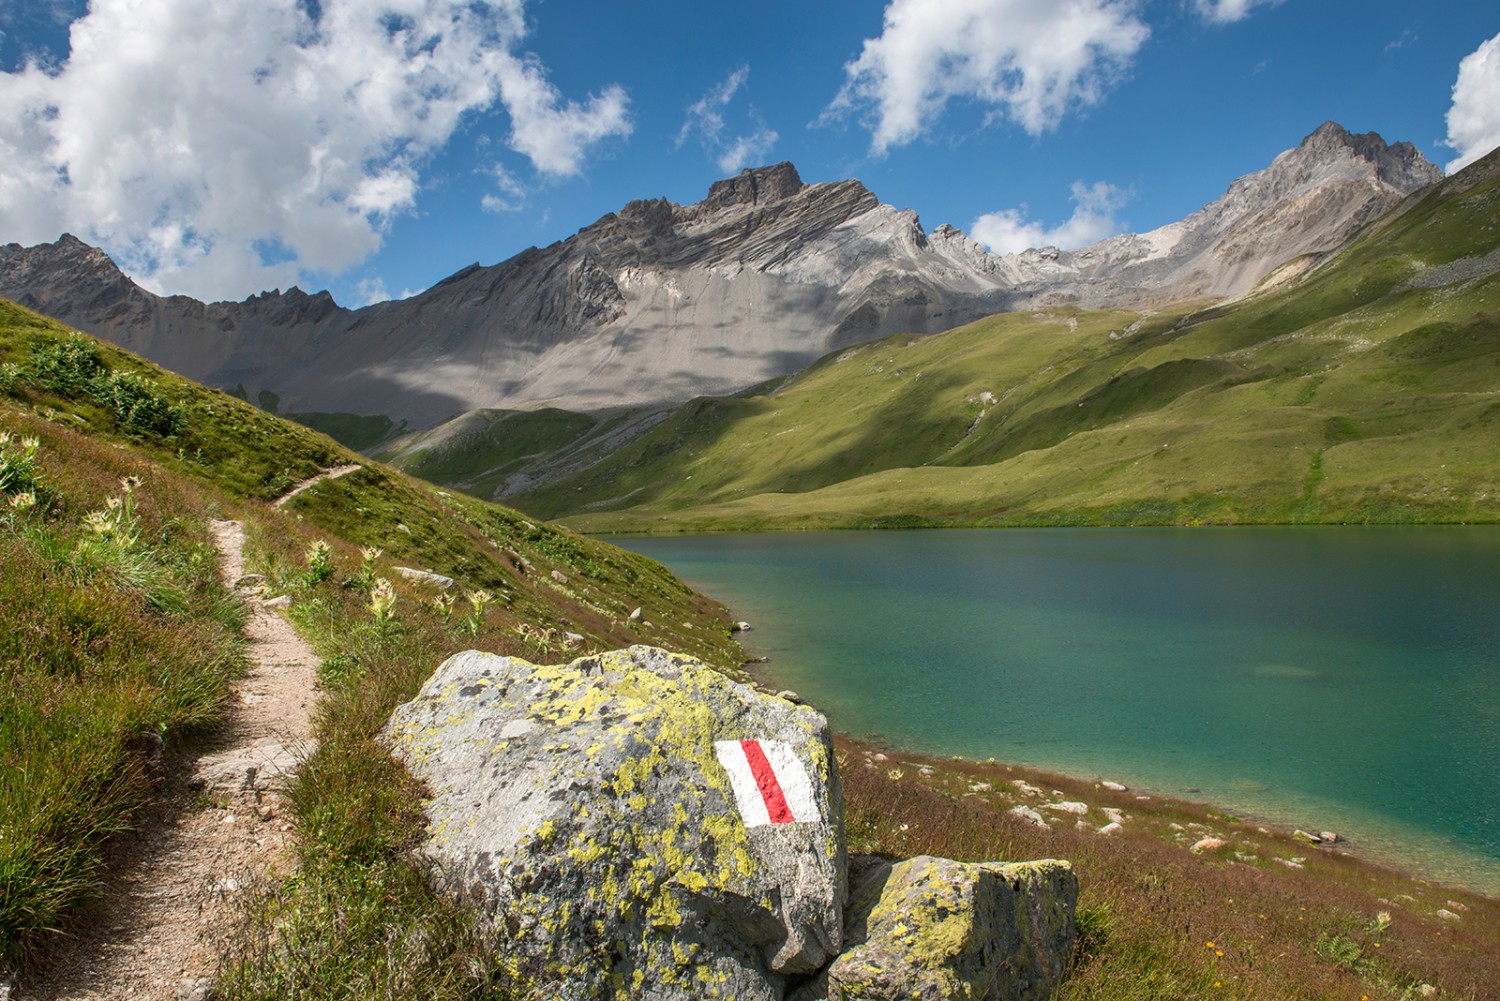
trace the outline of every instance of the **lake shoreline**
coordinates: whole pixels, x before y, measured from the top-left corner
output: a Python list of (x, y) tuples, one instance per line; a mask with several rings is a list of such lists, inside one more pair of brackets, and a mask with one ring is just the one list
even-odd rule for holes
[(893, 746), (982, 761), (987, 757), (1074, 776), (1105, 775), (1173, 797), (1191, 796), (1281, 828), (1338, 831), (1363, 858), (1480, 892), (1500, 894), (1495, 803), (1472, 792), (1500, 770), (1494, 712), (1500, 688), (1492, 653), (1500, 644), (1493, 608), (1500, 599), (1500, 534), (1493, 527), (1382, 527), (1374, 529), (1244, 528), (1234, 532), (1178, 529), (800, 534), (620, 541), (660, 560), (699, 590), (719, 597), (756, 629), (741, 637), (749, 655), (769, 655), (766, 686), (799, 691), (846, 734), (879, 733)]
[[(1448, 892), (1473, 896), (1500, 905), (1500, 892), (1456, 881), (1441, 873), (1426, 872), (1394, 861), (1362, 845), (1360, 840), (1321, 824), (1304, 833), (1320, 836), (1326, 832), (1340, 835), (1334, 843), (1315, 843), (1296, 836), (1304, 828), (1275, 816), (1221, 805), (1209, 800), (1188, 798), (1195, 794), (1184, 790), (1167, 792), (1148, 785), (1134, 785), (1103, 775), (1089, 776), (1033, 763), (977, 759), (960, 755), (947, 756), (906, 746), (876, 732), (857, 735), (835, 730), (838, 739), (878, 764), (877, 756), (897, 764), (921, 762), (918, 768), (946, 765), (1004, 770), (1014, 781), (1018, 780), (1048, 791), (1064, 787), (1074, 791), (1088, 789), (1097, 794), (1133, 797), (1136, 803), (1148, 802), (1159, 808), (1206, 818), (1227, 818), (1284, 840), (1286, 846), (1337, 858), (1395, 877), (1424, 882)], [(772, 695), (792, 691), (779, 684), (769, 661), (751, 657), (742, 667), (757, 689)]]

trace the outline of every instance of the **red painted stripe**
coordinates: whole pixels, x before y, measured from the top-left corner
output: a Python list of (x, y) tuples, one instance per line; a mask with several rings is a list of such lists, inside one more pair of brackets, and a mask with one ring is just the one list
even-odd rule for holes
[(791, 823), (794, 819), (792, 812), (787, 803), (773, 768), (757, 740), (742, 740), (741, 745), (753, 777), (763, 798), (771, 823)]

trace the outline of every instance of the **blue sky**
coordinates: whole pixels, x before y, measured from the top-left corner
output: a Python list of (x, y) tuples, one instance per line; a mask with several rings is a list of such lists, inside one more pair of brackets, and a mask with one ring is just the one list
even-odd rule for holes
[(1406, 0), (768, 0), (749, 7), (666, 0), (632, 4), (575, 0), (0, 0), (0, 242), (40, 243), (68, 230), (103, 247), (152, 290), (234, 300), (269, 287), (329, 288), (347, 306), (418, 291), (476, 260), (486, 265), (564, 237), (636, 197), (697, 201), (713, 180), (748, 165), (791, 160), (809, 182), (859, 177), (884, 201), (917, 210), (928, 228), (948, 221), (1004, 251), (1039, 242), (1076, 243), (1173, 222), (1221, 194), (1234, 177), (1262, 167), (1325, 120), (1411, 142), (1439, 165), (1482, 154), (1500, 141), (1500, 7), (1479, 2), (1414, 4)]

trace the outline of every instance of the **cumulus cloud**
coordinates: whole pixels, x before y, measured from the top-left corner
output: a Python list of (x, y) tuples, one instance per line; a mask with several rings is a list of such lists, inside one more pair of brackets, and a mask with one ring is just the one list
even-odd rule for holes
[(422, 171), (466, 119), (502, 107), (509, 117), (508, 144), (548, 177), (575, 174), (595, 142), (631, 131), (625, 94), (612, 86), (582, 102), (567, 100), (552, 86), (536, 57), (518, 50), (526, 34), (523, 0), (215, 0), (96, 0), (70, 28), (70, 55), (54, 65), (33, 62), (0, 78), (0, 217), (6, 221), (5, 239), (29, 242), (51, 239), (66, 229), (99, 243), (149, 287), (207, 298), (234, 297), (299, 280), (302, 275), (341, 273), (378, 250), (390, 218), (413, 207), (422, 187)]
[(1458, 77), (1452, 91), (1452, 105), (1447, 114), (1448, 137), (1445, 143), (1460, 154), (1446, 166), (1448, 174), (1454, 173), (1500, 146), (1500, 34), (1485, 42), (1460, 62)]
[(1256, 7), (1279, 5), (1283, 0), (1193, 0), (1193, 7), (1207, 20), (1220, 24), (1233, 23), (1247, 18)]
[(1018, 253), (1027, 249), (1053, 246), (1063, 249), (1078, 249), (1121, 231), (1114, 214), (1129, 200), (1125, 191), (1104, 181), (1088, 185), (1080, 181), (1070, 186), (1075, 209), (1070, 219), (1051, 229), (1040, 222), (1026, 220), (1026, 208), (1003, 210), (982, 215), (971, 224), (970, 235), (996, 253)]
[(879, 155), (922, 136), (953, 98), (972, 100), (990, 109), (989, 121), (1010, 118), (1034, 136), (1055, 127), (1069, 110), (1095, 104), (1127, 67), (1150, 33), (1138, 16), (1136, 0), (1054, 0), (1045, 4), (1026, 0), (891, 0), (885, 12), (882, 36), (865, 41), (860, 57), (846, 65), (846, 81), (824, 118), (858, 114), (872, 129), (872, 151)]
[(675, 147), (679, 149), (689, 140), (696, 137), (704, 150), (726, 174), (735, 173), (744, 167), (764, 161), (780, 136), (771, 129), (753, 108), (747, 113), (753, 129), (741, 135), (726, 135), (725, 111), (748, 80), (749, 66), (742, 66), (731, 73), (729, 77), (687, 108), (687, 116), (678, 134)]

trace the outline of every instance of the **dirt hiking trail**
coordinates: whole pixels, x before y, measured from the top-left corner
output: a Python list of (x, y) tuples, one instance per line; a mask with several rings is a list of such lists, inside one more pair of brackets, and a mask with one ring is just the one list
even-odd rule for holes
[[(247, 629), (251, 672), (230, 690), (225, 724), (197, 760), (170, 765), (154, 799), (137, 818), (135, 833), (119, 839), (107, 890), (99, 901), (85, 909), (72, 932), (75, 941), (57, 949), (57, 958), (30, 983), (17, 983), (11, 997), (28, 1001), (78, 1001), (98, 999), (140, 999), (144, 1001), (201, 1001), (209, 996), (219, 950), (233, 924), (237, 900), (253, 885), (293, 867), (290, 818), (284, 816), (281, 793), (297, 763), (313, 750), (309, 717), (315, 697), (317, 658), (287, 620), (265, 604), (257, 577), (244, 577), (244, 529), (237, 521), (214, 521), (210, 526), (221, 555), (220, 576), (225, 586), (244, 594), (251, 614)], [(326, 473), (323, 479), (360, 467)]]

